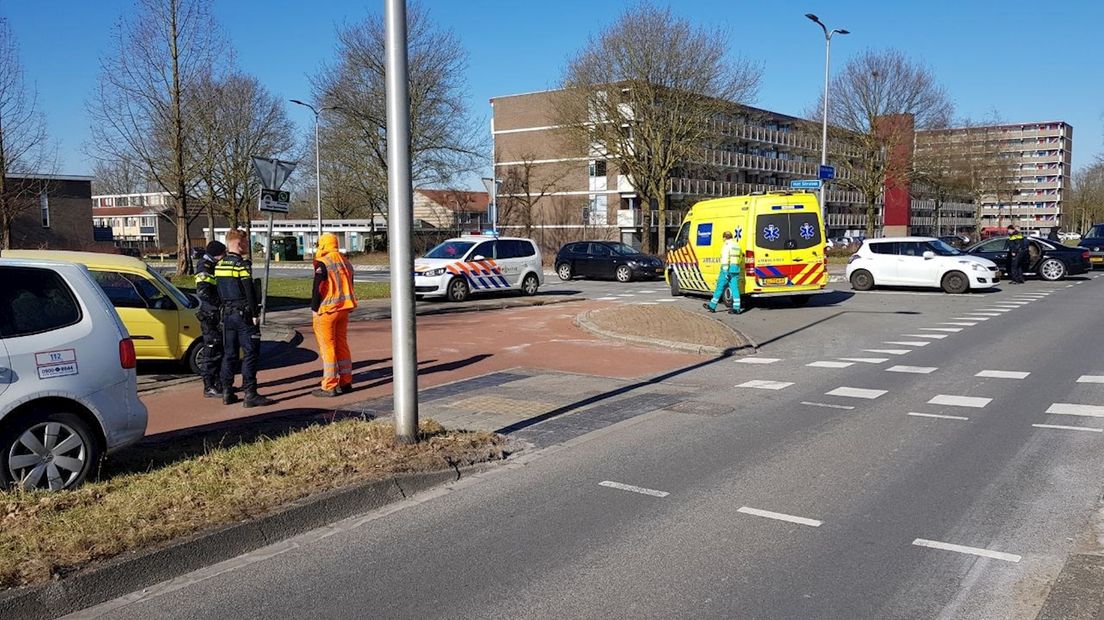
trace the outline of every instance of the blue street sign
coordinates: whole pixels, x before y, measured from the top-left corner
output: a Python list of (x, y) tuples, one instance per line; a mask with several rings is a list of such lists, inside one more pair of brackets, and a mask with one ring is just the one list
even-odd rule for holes
[(823, 180), (831, 180), (835, 178), (835, 169), (833, 166), (825, 165), (819, 165), (819, 178)]
[(819, 189), (821, 186), (821, 180), (792, 180), (790, 184), (792, 189)]

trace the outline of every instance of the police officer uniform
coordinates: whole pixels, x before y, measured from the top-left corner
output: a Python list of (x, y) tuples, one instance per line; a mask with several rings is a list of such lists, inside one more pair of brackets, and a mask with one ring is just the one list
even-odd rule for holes
[(239, 347), (243, 354), (241, 362), (242, 387), (245, 399), (244, 404), (247, 408), (271, 404), (272, 401), (258, 394), (256, 373), (260, 347), (261, 335), (257, 320), (259, 316), (259, 300), (252, 278), (250, 265), (241, 255), (230, 252), (215, 266), (215, 276), (218, 293), (222, 303), (223, 353), (221, 368), (221, 378), (224, 404), (232, 404), (238, 401), (232, 390), (235, 368), (239, 361)]
[(214, 273), (217, 261), (226, 254), (226, 247), (218, 241), (212, 241), (207, 245), (206, 252), (196, 263), (195, 288), (200, 304), (198, 315), (203, 339), (204, 355), (200, 364), (200, 370), (203, 380), (205, 397), (222, 397), (221, 369), (222, 357), (221, 302)]
[(1027, 243), (1021, 231), (1013, 229), (1009, 235), (1008, 256), (1010, 276), (1012, 284), (1024, 284), (1023, 265), (1027, 258)]

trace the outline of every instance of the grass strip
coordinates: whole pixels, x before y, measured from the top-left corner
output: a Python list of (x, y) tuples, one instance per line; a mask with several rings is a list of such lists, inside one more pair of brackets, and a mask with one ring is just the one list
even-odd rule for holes
[(508, 452), (504, 439), (492, 433), (448, 431), (432, 420), (420, 424), (421, 442), (407, 446), (395, 442), (393, 424), (352, 418), (329, 423), (315, 424), (277, 436), (256, 438), (229, 446), (215, 447), (151, 470), (116, 475), (69, 492), (13, 492), (0, 498), (0, 589), (40, 583), (93, 562), (127, 552), (153, 547), (206, 529), (254, 518), (304, 496), (359, 483), (384, 479), (400, 473), (432, 471), (504, 458)]
[[(270, 278), (269, 285), (269, 308), (282, 308), (298, 306), (309, 304), (313, 280), (309, 278)], [(390, 298), (390, 284), (383, 282), (354, 282), (356, 294), (359, 300)], [(194, 277), (190, 276), (171, 278), (172, 283), (186, 293), (194, 293)]]

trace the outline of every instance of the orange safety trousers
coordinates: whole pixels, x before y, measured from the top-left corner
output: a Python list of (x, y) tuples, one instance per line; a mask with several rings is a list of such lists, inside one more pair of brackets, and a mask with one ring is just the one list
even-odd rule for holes
[(322, 389), (331, 391), (340, 386), (352, 386), (352, 360), (347, 338), (350, 310), (326, 313), (319, 313), (314, 317), (313, 327), (323, 364)]

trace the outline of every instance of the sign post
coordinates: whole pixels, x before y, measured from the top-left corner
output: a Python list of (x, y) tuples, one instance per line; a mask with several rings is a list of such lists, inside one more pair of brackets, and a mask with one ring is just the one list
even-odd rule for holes
[[(268, 222), (265, 250), (265, 264), (263, 280), (261, 311), (261, 325), (265, 324), (267, 311), (267, 296), (269, 284), (272, 242), (274, 231), (274, 213), (289, 213), (290, 192), (279, 190), (296, 166), (297, 162), (289, 162), (256, 156), (251, 156), (255, 173), (262, 185), (258, 200), (258, 209), (268, 214)], [(249, 238), (250, 252), (252, 254), (252, 240)]]

